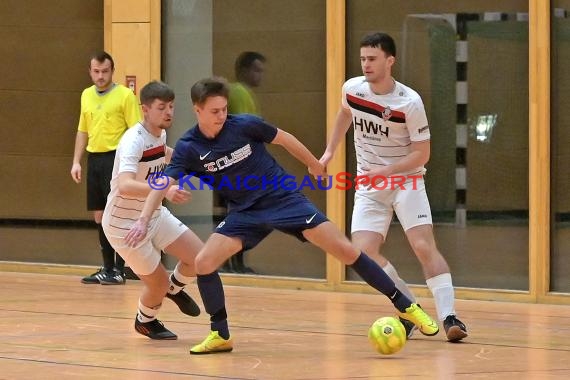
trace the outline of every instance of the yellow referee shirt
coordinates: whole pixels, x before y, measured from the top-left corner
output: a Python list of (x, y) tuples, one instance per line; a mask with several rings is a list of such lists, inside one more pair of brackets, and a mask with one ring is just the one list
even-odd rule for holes
[(131, 89), (119, 84), (114, 84), (111, 89), (102, 94), (98, 93), (95, 85), (85, 89), (82, 93), (81, 98), (81, 110), (78, 128), (78, 131), (88, 133), (88, 143), (86, 150), (93, 153), (101, 153), (111, 151), (116, 149), (121, 138), (125, 131), (142, 119), (141, 109), (138, 100)]

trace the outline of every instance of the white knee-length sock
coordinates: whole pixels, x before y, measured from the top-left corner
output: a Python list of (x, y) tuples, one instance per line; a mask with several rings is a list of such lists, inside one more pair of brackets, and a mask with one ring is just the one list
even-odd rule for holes
[(425, 280), (434, 298), (439, 320), (442, 321), (449, 315), (455, 315), (454, 302), (454, 290), (450, 273), (444, 273)]

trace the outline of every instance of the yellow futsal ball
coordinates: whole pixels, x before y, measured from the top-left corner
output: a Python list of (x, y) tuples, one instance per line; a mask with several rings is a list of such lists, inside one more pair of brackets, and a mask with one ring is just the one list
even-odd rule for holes
[(394, 354), (402, 349), (406, 342), (406, 332), (404, 326), (397, 318), (391, 317), (382, 317), (374, 322), (369, 329), (368, 334), (369, 341), (377, 352), (384, 355)]

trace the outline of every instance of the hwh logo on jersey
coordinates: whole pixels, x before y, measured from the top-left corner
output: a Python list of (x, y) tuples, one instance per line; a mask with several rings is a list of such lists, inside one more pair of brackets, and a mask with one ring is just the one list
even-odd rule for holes
[(166, 163), (162, 163), (162, 164), (154, 166), (154, 168), (149, 168), (147, 173), (145, 177), (145, 180), (148, 180), (150, 176), (151, 177), (159, 177), (163, 175), (163, 172), (166, 166), (167, 166)]
[(387, 137), (389, 136), (389, 126), (383, 127), (382, 125), (374, 123), (373, 121), (368, 121), (364, 119), (354, 117), (353, 122), (355, 129), (359, 129), (363, 132), (383, 135)]
[(214, 172), (228, 167), (243, 160), (248, 157), (252, 154), (252, 149), (249, 143), (241, 148), (231, 153), (231, 157), (225, 156), (220, 158), (215, 161), (209, 162), (203, 165), (207, 172)]

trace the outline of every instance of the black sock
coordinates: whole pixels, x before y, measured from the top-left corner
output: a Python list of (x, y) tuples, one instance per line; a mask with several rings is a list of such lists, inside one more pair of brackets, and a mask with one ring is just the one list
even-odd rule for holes
[(365, 254), (361, 252), (361, 253), (357, 259), (351, 266), (360, 276), (361, 278), (371, 286), (387, 296), (398, 310), (405, 313), (405, 309), (411, 305), (411, 301), (397, 289), (393, 281), (384, 271), (380, 266)]
[(103, 266), (106, 272), (112, 273), (115, 266), (115, 251), (109, 242), (104, 233), (102, 225), (98, 224), (99, 241), (101, 249), (103, 260)]
[(217, 271), (206, 275), (197, 275), (197, 283), (204, 306), (207, 313), (210, 314), (211, 326), (212, 331), (217, 331), (222, 338), (227, 339), (229, 338), (229, 329), (227, 321), (227, 316), (225, 308), (225, 297), (222, 283)]
[(115, 267), (120, 273), (124, 273), (125, 262), (123, 258), (121, 257), (119, 253), (115, 253)]

